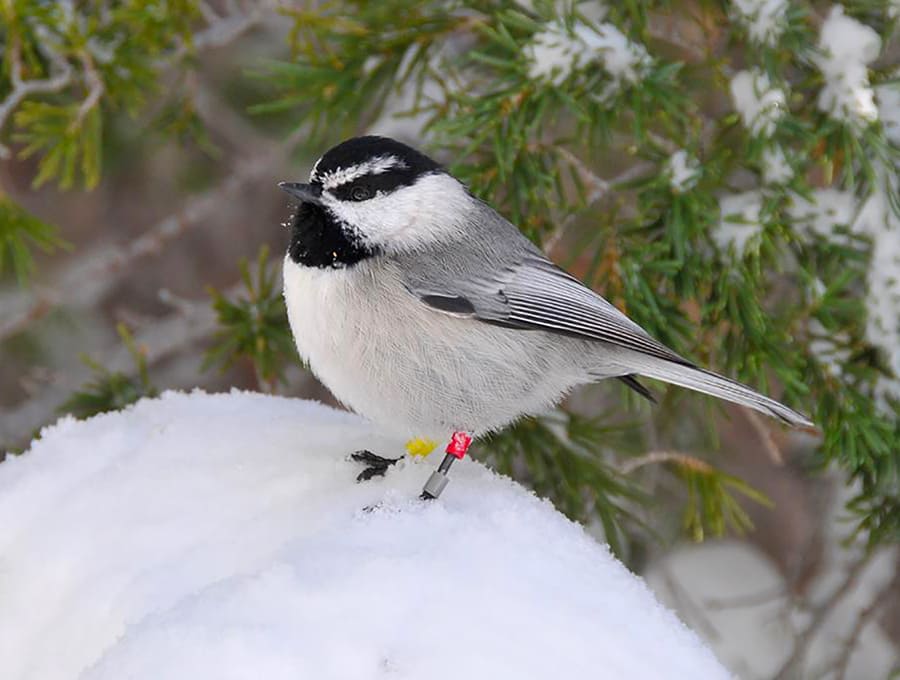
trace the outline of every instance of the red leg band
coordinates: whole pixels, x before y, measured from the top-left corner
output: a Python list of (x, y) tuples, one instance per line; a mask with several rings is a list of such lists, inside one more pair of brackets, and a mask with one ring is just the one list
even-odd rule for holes
[(454, 432), (446, 449), (446, 453), (454, 456), (458, 459), (462, 459), (465, 455), (472, 441), (472, 437), (464, 432)]

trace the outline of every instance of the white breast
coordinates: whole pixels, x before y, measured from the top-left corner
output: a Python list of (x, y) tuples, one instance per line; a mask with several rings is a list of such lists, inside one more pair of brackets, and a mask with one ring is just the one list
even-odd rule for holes
[(320, 380), (347, 406), (386, 428), (405, 435), (442, 437), (457, 429), (478, 433), (502, 427), (521, 415), (546, 409), (574, 385), (588, 380), (586, 366), (575, 366), (572, 358), (586, 355), (581, 342), (539, 332), (521, 332), (443, 314), (427, 307), (405, 289), (393, 262), (378, 257), (344, 269), (302, 268), (287, 257), (284, 266), (284, 289), (289, 320), (300, 354)]

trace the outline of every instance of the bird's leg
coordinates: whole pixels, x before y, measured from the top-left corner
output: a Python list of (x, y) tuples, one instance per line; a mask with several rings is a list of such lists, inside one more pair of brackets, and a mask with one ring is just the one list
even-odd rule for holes
[(472, 441), (472, 437), (464, 432), (454, 432), (447, 447), (445, 456), (438, 468), (428, 479), (420, 496), (423, 500), (437, 499), (449, 482), (447, 474), (451, 466), (456, 459), (463, 459)]
[(393, 465), (402, 458), (391, 459), (379, 456), (367, 450), (360, 450), (351, 454), (350, 459), (356, 462), (363, 463), (366, 467), (357, 477), (357, 482), (366, 481), (377, 476), (384, 476), (389, 467)]

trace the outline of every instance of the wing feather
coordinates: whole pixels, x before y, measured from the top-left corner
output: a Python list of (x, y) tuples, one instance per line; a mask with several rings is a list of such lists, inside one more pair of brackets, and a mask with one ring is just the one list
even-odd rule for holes
[(458, 244), (395, 256), (398, 274), (403, 277), (407, 289), (425, 304), (443, 313), (466, 317), (523, 331), (539, 330), (606, 343), (633, 351), (626, 374), (618, 377), (644, 396), (653, 397), (633, 376), (640, 375), (665, 381), (759, 410), (792, 425), (812, 427), (811, 421), (802, 414), (739, 383), (696, 366), (654, 339), (605, 299), (551, 262), (513, 226), (488, 207), (483, 205), (478, 228), (472, 231), (472, 241), (463, 247)]
[[(475, 277), (464, 280), (444, 279), (443, 290), (435, 290), (434, 281), (427, 287), (407, 276), (407, 287), (424, 302), (441, 311), (446, 311), (446, 298), (457, 298), (456, 307), (472, 308), (474, 318), (491, 323), (522, 329), (542, 330), (609, 343), (686, 366), (693, 365), (654, 339), (610, 303), (578, 280), (537, 253), (530, 252), (523, 255), (518, 262), (495, 271), (495, 275)], [(441, 297), (443, 304), (434, 304), (431, 300)]]

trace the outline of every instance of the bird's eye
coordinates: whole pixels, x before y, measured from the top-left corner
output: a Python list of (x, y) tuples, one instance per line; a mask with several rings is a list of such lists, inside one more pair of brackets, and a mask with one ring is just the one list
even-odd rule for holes
[(355, 201), (363, 201), (368, 199), (372, 197), (372, 193), (371, 189), (367, 186), (363, 185), (359, 185), (352, 188), (351, 193), (351, 198)]

